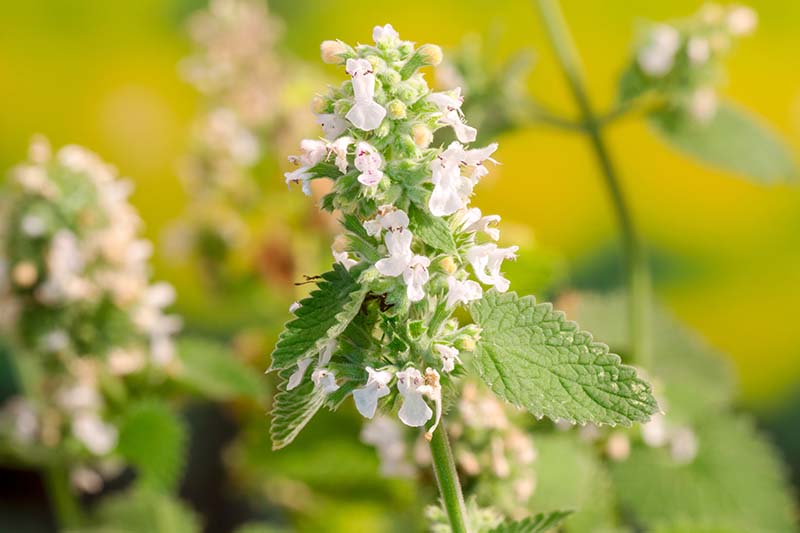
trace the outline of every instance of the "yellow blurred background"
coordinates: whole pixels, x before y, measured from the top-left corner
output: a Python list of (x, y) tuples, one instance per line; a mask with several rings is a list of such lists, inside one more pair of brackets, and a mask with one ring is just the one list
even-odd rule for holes
[[(188, 127), (200, 101), (191, 87), (179, 79), (177, 62), (190, 51), (184, 25), (186, 15), (204, 4), (197, 0), (139, 0), (128, 2), (97, 0), (30, 0), (4, 3), (0, 24), (0, 168), (5, 170), (24, 158), (27, 144), (32, 134), (45, 133), (57, 145), (76, 142), (95, 150), (137, 183), (134, 200), (147, 224), (147, 235), (156, 240), (167, 223), (180, 215), (186, 199), (176, 175), (177, 161), (188, 145)], [(800, 298), (800, 194), (791, 186), (762, 187), (689, 161), (663, 145), (640, 120), (626, 120), (613, 126), (609, 136), (635, 215), (651, 247), (670, 257), (675, 271), (657, 277), (657, 293), (680, 316), (736, 361), (747, 404), (762, 407), (780, 401), (800, 383), (800, 347), (794, 322)], [(615, 224), (590, 151), (583, 138), (540, 126), (502, 137), (497, 157), (502, 162), (481, 185), (476, 203), (485, 211), (502, 213), (505, 222), (530, 226), (540, 246), (563, 255), (572, 266), (590, 261), (615, 238)], [(526, 46), (535, 50), (537, 60), (528, 84), (532, 95), (567, 114), (573, 114), (572, 103), (528, 1), (485, 2), (476, 0), (383, 2), (272, 0), (270, 9), (286, 22), (284, 45), (290, 54), (317, 65), (319, 41), (337, 37), (349, 42), (369, 41), (372, 25), (391, 22), (405, 39), (456, 47), (465, 34), (486, 33), (491, 25), (503, 28), (499, 51), (506, 55)], [(729, 81), (724, 93), (768, 120), (800, 153), (800, 31), (800, 2), (766, 0), (752, 3), (761, 18), (758, 32), (740, 44), (728, 63)], [(702, 1), (643, 2), (566, 0), (562, 4), (583, 56), (594, 103), (602, 109), (611, 107), (617, 77), (626, 62), (637, 19), (670, 19), (694, 12)], [(157, 258), (157, 276), (176, 283), (186, 307), (194, 301), (183, 273)]]

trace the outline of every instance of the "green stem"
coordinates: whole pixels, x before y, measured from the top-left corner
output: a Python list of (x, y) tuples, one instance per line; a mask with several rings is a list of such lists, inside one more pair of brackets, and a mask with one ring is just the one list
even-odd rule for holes
[(579, 59), (557, 0), (537, 0), (536, 4), (547, 34), (581, 115), (582, 121), (601, 170), (615, 212), (623, 242), (625, 256), (628, 299), (628, 318), (630, 341), (634, 361), (641, 366), (648, 367), (650, 363), (650, 351), (648, 345), (650, 282), (645, 251), (635, 227), (618, 176), (603, 135), (602, 126), (589, 101)]
[(443, 421), (440, 421), (438, 428), (433, 432), (430, 444), (432, 455), (434, 471), (441, 497), (446, 509), (453, 533), (467, 533), (466, 512), (463, 496), (454, 461), (452, 453)]
[[(40, 467), (44, 483), (59, 529), (73, 528), (80, 525), (83, 521), (83, 515), (77, 500), (71, 490), (68, 470), (65, 465), (54, 462), (48, 462)], [(17, 378), (17, 383), (22, 394), (30, 399), (32, 395), (29, 377), (18, 359), (20, 353), (9, 350), (8, 358)], [(58, 456), (53, 461), (61, 461)]]

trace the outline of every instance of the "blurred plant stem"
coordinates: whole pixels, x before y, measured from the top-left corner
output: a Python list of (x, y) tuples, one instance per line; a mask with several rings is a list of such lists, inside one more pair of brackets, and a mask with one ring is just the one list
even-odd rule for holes
[(626, 266), (629, 339), (634, 363), (645, 368), (650, 368), (649, 323), (650, 277), (644, 247), (632, 219), (631, 213), (619, 180), (617, 172), (604, 138), (603, 127), (608, 121), (601, 121), (595, 113), (589, 100), (578, 55), (557, 0), (536, 0), (536, 5), (549, 39), (581, 115), (581, 122), (595, 154), (615, 212), (623, 242)]
[[(63, 530), (78, 527), (83, 523), (83, 515), (77, 500), (71, 490), (68, 469), (60, 462), (63, 458), (56, 456), (53, 460), (41, 466), (39, 470), (56, 519), (58, 529)], [(7, 356), (15, 374), (18, 387), (23, 396), (27, 399), (32, 399), (29, 373), (19, 359), (20, 353), (16, 351), (9, 350)]]
[(443, 421), (440, 421), (438, 428), (433, 432), (430, 444), (435, 475), (440, 494), (447, 512), (451, 527), (453, 533), (468, 533), (465, 504), (453, 456)]

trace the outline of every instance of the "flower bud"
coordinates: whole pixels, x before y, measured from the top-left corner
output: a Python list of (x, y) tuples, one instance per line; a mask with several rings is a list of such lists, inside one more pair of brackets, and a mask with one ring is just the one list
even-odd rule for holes
[(311, 104), (311, 109), (313, 113), (317, 115), (325, 113), (327, 110), (328, 103), (326, 99), (319, 95), (315, 95), (312, 99)]
[(320, 48), (322, 61), (328, 64), (343, 64), (346, 58), (342, 56), (348, 52), (349, 47), (339, 40), (326, 40), (321, 43)]
[(376, 136), (379, 138), (384, 138), (389, 134), (391, 130), (391, 124), (387, 121), (383, 121), (379, 127), (375, 131)]
[(421, 148), (427, 148), (431, 143), (433, 139), (433, 135), (430, 129), (424, 124), (418, 123), (413, 126), (412, 131), (412, 136), (416, 145)]
[(340, 253), (346, 251), (348, 248), (349, 243), (347, 237), (343, 234), (339, 234), (341, 235), (336, 236), (333, 242), (332, 247), (333, 250)]
[(453, 274), (458, 268), (456, 263), (452, 257), (446, 256), (440, 261), (440, 265), (443, 271), (448, 274)]
[(15, 266), (12, 272), (12, 278), (15, 284), (21, 287), (26, 288), (32, 286), (38, 278), (38, 271), (34, 263), (30, 261), (22, 261)]
[(465, 336), (460, 338), (456, 341), (455, 345), (458, 350), (462, 352), (471, 352), (475, 350), (476, 346), (476, 340), (471, 337)]
[(406, 106), (402, 101), (398, 100), (392, 100), (386, 107), (388, 114), (389, 118), (397, 120), (401, 119), (405, 119), (407, 115), (407, 111)]
[(443, 61), (443, 53), (440, 46), (432, 44), (423, 44), (418, 50), (418, 52), (426, 64), (433, 66), (437, 66)]

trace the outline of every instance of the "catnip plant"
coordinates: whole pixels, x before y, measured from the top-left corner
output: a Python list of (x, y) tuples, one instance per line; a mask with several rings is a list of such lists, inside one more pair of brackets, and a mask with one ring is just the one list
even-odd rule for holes
[[(517, 246), (500, 246), (499, 215), (485, 215), (471, 204), (474, 190), (495, 162), (496, 143), (474, 148), (469, 145), (478, 135), (461, 114), (462, 97), (459, 89), (432, 93), (419, 69), (441, 63), (442, 49), (428, 43), (417, 48), (388, 25), (373, 29), (374, 45), (350, 46), (340, 41), (324, 41), (320, 47), (324, 62), (343, 66), (349, 79), (312, 102), (324, 135), (301, 142), (301, 154), (289, 158), (299, 168), (286, 174), (286, 183), (298, 185), (309, 195), (312, 180), (331, 179), (333, 190), (321, 199), (321, 208), (339, 214), (344, 232), (333, 241), (334, 268), (313, 279), (318, 287), (291, 309), (296, 317), (289, 321), (272, 354), (270, 370), (277, 372), (281, 381), (274, 402), (271, 434), (275, 450), (288, 445), (323, 405), (334, 410), (351, 396), (359, 413), (369, 420), (379, 412), (396, 416), (404, 425), (420, 429), (430, 446), (434, 471), (452, 531), (471, 530), (442, 416), (453, 400), (459, 379), (475, 371), (498, 397), (526, 409), (536, 416), (585, 423), (624, 425), (646, 421), (659, 409), (647, 383), (602, 344), (550, 306), (508, 291), (511, 285), (502, 273), (502, 261), (514, 259)], [(445, 147), (432, 144), (435, 131), (449, 127), (458, 139)], [(464, 323), (464, 308), (472, 319)]]

